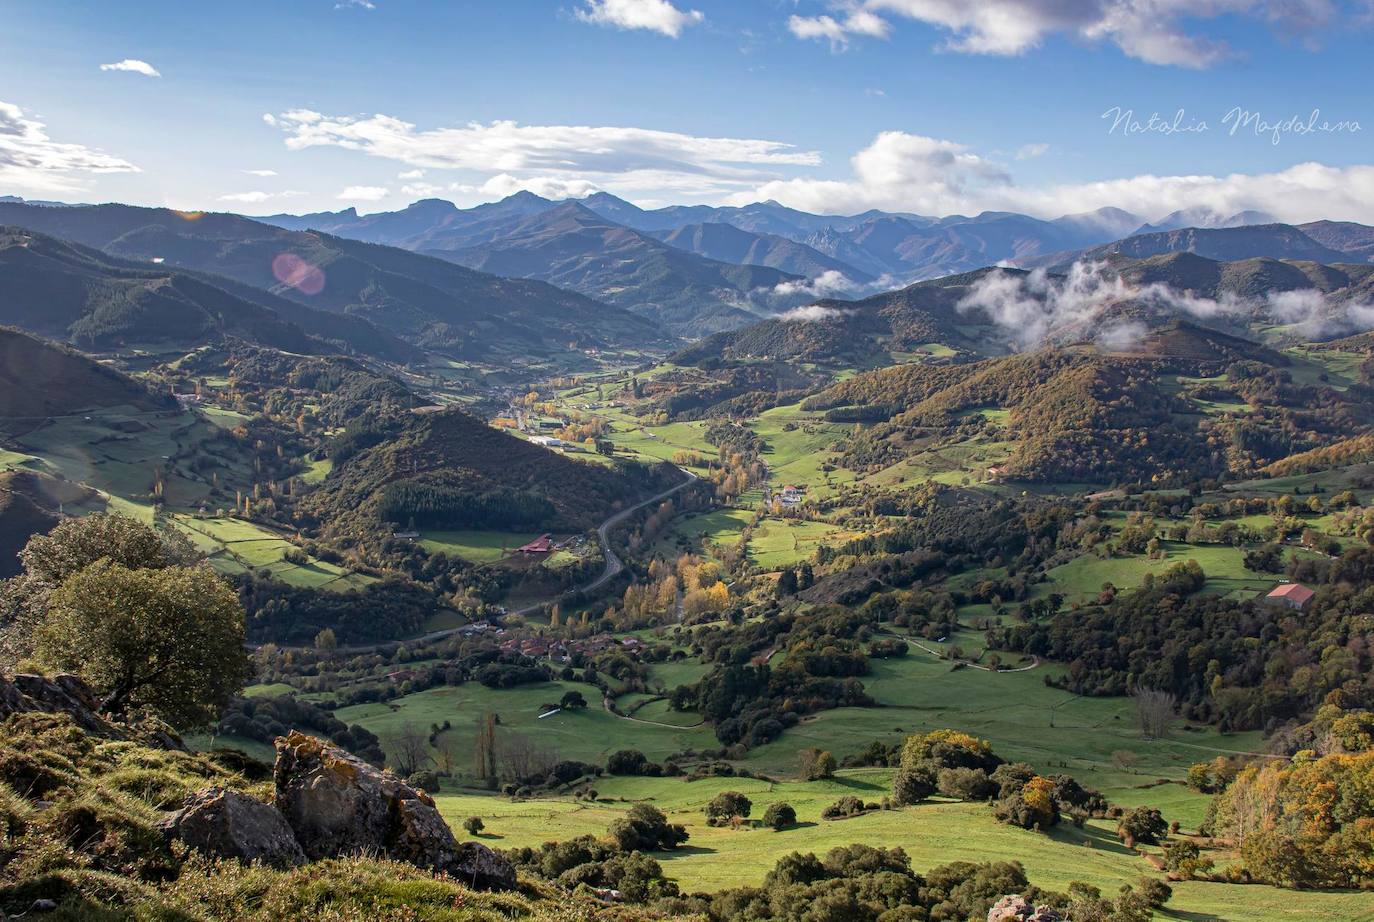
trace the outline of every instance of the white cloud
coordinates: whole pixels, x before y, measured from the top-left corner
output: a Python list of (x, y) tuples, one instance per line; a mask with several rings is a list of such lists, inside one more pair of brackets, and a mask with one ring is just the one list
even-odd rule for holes
[(273, 177), (278, 175), (276, 171), (268, 169), (255, 169), (251, 170), (242, 170), (244, 174), (262, 178)]
[(387, 187), (356, 185), (347, 187), (336, 196), (337, 200), (364, 202), (376, 202), (385, 198), (391, 193)]
[(424, 177), (425, 171), (421, 169), (414, 169), (400, 172), (397, 174), (397, 178), (404, 181), (409, 181), (418, 180)]
[(339, 0), (335, 4), (334, 9), (339, 10), (352, 8), (356, 8), (370, 11), (376, 9), (376, 4), (370, 0)]
[(456, 184), (453, 190), (470, 194), (475, 192), (502, 198), (524, 190), (545, 198), (560, 200), (584, 198), (598, 191), (599, 187), (591, 181), (543, 176), (536, 176), (521, 178), (506, 174), (497, 174), (478, 186)]
[(878, 38), (887, 38), (889, 26), (886, 20), (857, 4), (846, 4), (838, 11), (839, 19), (828, 15), (809, 17), (793, 15), (788, 18), (788, 29), (798, 39), (825, 39), (830, 43), (832, 50), (842, 50), (848, 46), (850, 35)]
[(1017, 150), (1015, 154), (1015, 159), (1020, 160), (1031, 159), (1042, 156), (1048, 152), (1050, 148), (1049, 143), (1033, 143), (1024, 145)]
[(257, 190), (225, 194), (218, 197), (219, 201), (248, 204), (256, 204), (275, 199), (290, 198), (302, 196), (304, 192), (296, 190), (286, 190), (278, 192), (269, 192)]
[(585, 0), (585, 7), (576, 10), (576, 17), (585, 22), (622, 29), (639, 29), (657, 32), (676, 39), (684, 29), (703, 21), (703, 14), (695, 10), (680, 10), (667, 0)]
[(562, 196), (584, 194), (576, 189), (609, 188), (644, 199), (661, 196), (721, 198), (777, 177), (781, 168), (819, 165), (821, 156), (778, 141), (724, 137), (705, 137), (635, 127), (534, 126), (505, 121), (426, 130), (383, 113), (364, 117), (328, 116), (309, 110), (295, 110), (278, 115), (264, 115), (264, 121), (284, 132), (289, 150), (334, 146), (402, 163), (416, 169), (460, 170), (489, 176), (462, 180), (473, 190), (485, 181), (538, 191), (535, 184), (571, 184)]
[(431, 198), (436, 196), (445, 191), (443, 187), (431, 183), (418, 182), (406, 184), (402, 186), (401, 191), (403, 195), (415, 198)]
[(789, 297), (797, 295), (805, 295), (811, 297), (822, 298), (851, 295), (866, 287), (855, 282), (837, 270), (825, 270), (813, 279), (804, 279), (781, 282), (772, 289), (772, 294), (781, 297)]
[(1374, 306), (1363, 303), (1336, 304), (1315, 288), (1269, 293), (1262, 299), (1246, 299), (1228, 293), (1214, 299), (1159, 283), (1137, 286), (1112, 273), (1104, 263), (1078, 262), (1063, 277), (1051, 277), (1042, 269), (1029, 273), (992, 271), (975, 283), (957, 306), (961, 312), (980, 312), (1001, 330), (1015, 349), (1033, 348), (1047, 341), (1096, 341), (1106, 349), (1129, 349), (1145, 335), (1146, 327), (1138, 321), (1113, 316), (1112, 308), (1127, 304), (1165, 317), (1182, 316), (1203, 320), (1259, 318), (1287, 325), (1304, 338), (1328, 337), (1374, 328)]
[(1247, 209), (1265, 212), (1280, 221), (1298, 223), (1321, 219), (1374, 222), (1374, 165), (1329, 166), (1318, 163), (1300, 163), (1276, 172), (1261, 174), (1138, 176), (1047, 186), (1020, 186), (1003, 167), (957, 143), (897, 132), (884, 132), (851, 159), (852, 177), (845, 180), (798, 178), (770, 181), (728, 197), (733, 205), (773, 199), (789, 206), (818, 213), (855, 213), (872, 208), (940, 215), (998, 210), (1015, 211), (1048, 218), (1113, 206), (1154, 220), (1177, 210), (1203, 207), (1227, 216)]
[(114, 71), (135, 73), (148, 77), (161, 77), (160, 72), (150, 64), (145, 61), (134, 59), (125, 59), (118, 62), (100, 65), (100, 71)]
[(44, 124), (29, 116), (17, 105), (0, 101), (0, 187), (10, 187), (28, 191), (55, 193), (75, 191), (83, 186), (72, 174), (139, 172), (138, 167), (127, 161), (79, 144), (53, 141), (48, 135)]
[(787, 322), (818, 322), (842, 317), (851, 312), (844, 310), (813, 304), (791, 309), (779, 315), (777, 319)]
[(1130, 57), (1161, 65), (1205, 67), (1232, 54), (1226, 43), (1194, 32), (1196, 21), (1239, 14), (1269, 22), (1288, 34), (1308, 32), (1331, 24), (1339, 14), (1334, 0), (981, 0), (975, 3), (964, 0), (840, 0), (840, 16), (791, 17), (788, 28), (800, 38), (824, 38), (841, 47), (854, 35), (886, 35), (888, 24), (884, 16), (904, 17), (940, 27), (950, 33), (944, 48), (972, 54), (1019, 55), (1038, 46), (1049, 35), (1066, 35), (1083, 41), (1112, 43)]

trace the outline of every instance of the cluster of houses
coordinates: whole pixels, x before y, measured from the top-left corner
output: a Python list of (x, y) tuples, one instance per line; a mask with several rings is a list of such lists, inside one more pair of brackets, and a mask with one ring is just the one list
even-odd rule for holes
[(627, 637), (618, 640), (609, 634), (599, 634), (589, 638), (569, 640), (534, 636), (507, 639), (500, 644), (502, 652), (511, 652), (537, 659), (547, 659), (557, 662), (568, 663), (577, 653), (586, 656), (597, 654), (616, 647), (631, 652), (638, 652), (646, 648), (644, 642), (634, 637)]
[(798, 505), (805, 500), (806, 487), (791, 484), (787, 484), (775, 493), (765, 492), (765, 502), (770, 503), (776, 498), (784, 508), (790, 508)]
[(550, 449), (565, 452), (585, 452), (586, 448), (581, 444), (550, 436), (530, 436), (528, 440), (533, 443)]

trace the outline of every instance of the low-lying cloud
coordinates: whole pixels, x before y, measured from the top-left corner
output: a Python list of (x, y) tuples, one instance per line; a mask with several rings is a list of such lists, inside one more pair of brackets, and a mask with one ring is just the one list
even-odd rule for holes
[(1294, 332), (1311, 340), (1374, 329), (1374, 305), (1363, 303), (1336, 303), (1316, 288), (1269, 293), (1264, 299), (1244, 299), (1228, 293), (1215, 299), (1160, 283), (1138, 286), (1107, 270), (1105, 262), (1078, 262), (1063, 276), (1051, 276), (1043, 268), (1025, 274), (1002, 271), (991, 272), (978, 281), (957, 305), (961, 312), (979, 312), (1001, 329), (1014, 349), (1023, 350), (1058, 341), (1095, 341), (1108, 350), (1132, 349), (1148, 333), (1144, 324), (1137, 320), (1112, 316), (1111, 308), (1131, 304), (1154, 313), (1180, 315), (1198, 320), (1261, 319), (1292, 327)]
[(820, 322), (840, 318), (853, 312), (852, 311), (816, 304), (810, 304), (789, 310), (779, 315), (777, 319), (787, 322)]

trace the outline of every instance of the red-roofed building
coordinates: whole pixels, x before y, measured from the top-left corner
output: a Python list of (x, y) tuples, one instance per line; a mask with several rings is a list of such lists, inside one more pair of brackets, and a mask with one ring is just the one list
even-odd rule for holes
[(552, 536), (549, 534), (545, 534), (517, 549), (519, 553), (529, 555), (550, 553), (552, 549)]
[(1298, 611), (1303, 611), (1315, 595), (1314, 590), (1297, 583), (1286, 583), (1278, 586), (1266, 595), (1265, 599), (1266, 603), (1285, 606)]

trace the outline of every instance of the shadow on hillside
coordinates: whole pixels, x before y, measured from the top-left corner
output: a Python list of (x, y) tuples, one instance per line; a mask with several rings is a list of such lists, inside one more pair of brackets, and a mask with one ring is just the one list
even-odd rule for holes
[(1086, 843), (1091, 843), (1092, 848), (1118, 854), (1135, 856), (1137, 852), (1128, 848), (1113, 835), (1101, 829), (1091, 825), (1078, 829), (1066, 822), (1050, 830), (1049, 837), (1062, 843), (1084, 847)]
[(714, 854), (716, 850), (708, 847), (689, 845), (683, 845), (670, 851), (663, 851), (652, 853), (660, 860), (670, 860), (676, 858), (680, 858), (689, 857), (695, 855)]
[(888, 788), (884, 785), (851, 777), (843, 776), (836, 776), (830, 780), (834, 785), (854, 790), (877, 791), (887, 792)]
[(1209, 913), (1178, 910), (1173, 910), (1166, 907), (1155, 911), (1157, 915), (1166, 918), (1180, 920), (1184, 922), (1223, 922), (1224, 917)]

